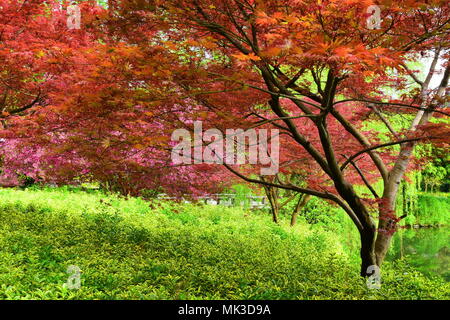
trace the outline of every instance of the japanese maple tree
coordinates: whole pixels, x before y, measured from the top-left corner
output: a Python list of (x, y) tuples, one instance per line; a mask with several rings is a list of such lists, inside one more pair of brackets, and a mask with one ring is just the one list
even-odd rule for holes
[[(430, 121), (433, 117), (447, 115), (444, 106), (448, 100), (447, 87), (450, 70), (448, 47), (449, 8), (447, 1), (386, 1), (286, 0), (282, 1), (234, 0), (223, 1), (207, 0), (180, 0), (158, 1), (148, 2), (109, 2), (116, 11), (116, 17), (154, 26), (161, 33), (155, 42), (180, 56), (179, 73), (173, 64), (168, 66), (169, 78), (181, 88), (192, 95), (188, 97), (215, 117), (215, 125), (241, 120), (264, 120), (287, 135), (301, 152), (293, 155), (291, 160), (301, 159), (309, 168), (308, 187), (302, 187), (287, 181), (269, 182), (253, 178), (230, 166), (226, 166), (246, 181), (287, 189), (330, 200), (343, 207), (361, 234), (361, 274), (365, 275), (369, 265), (381, 266), (400, 218), (395, 215), (395, 202), (400, 184), (411, 161), (415, 144), (421, 141), (447, 142), (448, 128), (444, 123)], [(415, 71), (408, 68), (410, 62), (418, 61), (422, 55), (431, 55), (435, 58), (426, 78), (422, 80)], [(390, 131), (390, 135), (381, 140), (379, 133), (366, 129), (363, 121), (377, 119), (383, 122)], [(382, 11), (380, 28), (369, 28), (367, 21), (371, 14), (366, 10), (373, 4), (379, 5)], [(430, 88), (430, 80), (436, 71), (436, 63), (443, 58), (445, 70), (438, 88)], [(389, 113), (403, 114), (412, 121), (400, 130), (389, 123)], [(376, 202), (356, 192), (355, 184), (366, 184)], [(384, 180), (384, 191), (379, 195), (370, 184), (378, 179)], [(374, 209), (378, 211), (378, 226), (371, 213)], [(386, 88), (399, 92), (397, 97), (390, 96)], [(258, 96), (249, 103), (249, 95)], [(417, 85), (413, 86), (409, 83), (410, 77)], [(187, 65), (190, 69), (189, 74), (183, 70)], [(136, 41), (141, 47), (148, 44)]]

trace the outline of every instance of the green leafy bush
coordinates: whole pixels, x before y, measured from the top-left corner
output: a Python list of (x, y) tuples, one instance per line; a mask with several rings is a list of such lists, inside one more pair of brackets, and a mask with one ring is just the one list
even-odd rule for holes
[[(252, 214), (240, 208), (229, 208), (155, 201), (150, 203), (134, 198), (127, 200), (97, 192), (85, 193), (74, 190), (62, 189), (35, 190), (30, 191), (0, 190), (0, 299), (449, 299), (449, 285), (439, 278), (428, 278), (405, 265), (387, 264), (383, 271), (383, 286), (381, 290), (369, 290), (358, 274), (358, 265), (348, 258), (345, 249), (331, 232), (303, 223), (294, 228), (274, 225), (267, 216)], [(68, 279), (67, 268), (70, 264), (81, 268), (81, 288), (73, 291), (63, 285)]]

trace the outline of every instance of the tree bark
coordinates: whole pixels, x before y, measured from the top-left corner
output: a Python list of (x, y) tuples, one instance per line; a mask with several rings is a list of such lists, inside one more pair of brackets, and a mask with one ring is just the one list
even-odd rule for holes
[(379, 232), (377, 236), (375, 248), (376, 264), (377, 266), (381, 267), (386, 255), (388, 251), (392, 240), (393, 234), (394, 233), (385, 233)]
[(360, 252), (361, 261), (361, 265), (360, 276), (364, 277), (368, 276), (367, 272), (369, 267), (374, 265), (378, 265), (376, 260), (375, 249), (376, 229), (374, 225), (372, 228), (366, 228), (360, 232), (361, 247)]
[(291, 227), (295, 226), (297, 222), (297, 219), (300, 212), (306, 205), (311, 198), (311, 195), (309, 195), (303, 194), (300, 198), (293, 212), (291, 219), (291, 224), (290, 222)]
[(271, 207), (271, 210), (273, 222), (278, 223), (279, 210), (278, 201), (278, 193), (276, 188), (268, 186), (264, 186), (265, 191)]
[(376, 239), (375, 248), (376, 263), (380, 268), (390, 247), (392, 238), (396, 230), (397, 226), (397, 222), (395, 219), (395, 202), (398, 192), (398, 187), (389, 193), (389, 197), (383, 199), (379, 209), (379, 218), (378, 231)]
[(272, 209), (272, 213), (273, 221), (274, 223), (278, 223), (279, 210), (278, 210), (277, 206), (274, 206)]

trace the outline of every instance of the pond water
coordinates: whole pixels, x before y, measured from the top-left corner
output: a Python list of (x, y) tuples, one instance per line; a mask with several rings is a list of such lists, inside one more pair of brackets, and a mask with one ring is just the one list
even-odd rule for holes
[(449, 227), (442, 227), (440, 228), (410, 229), (399, 231), (394, 237), (391, 248), (386, 258), (391, 261), (399, 259), (404, 259), (412, 266), (423, 273), (429, 275), (438, 275), (442, 277), (447, 281), (450, 281), (450, 272), (449, 268), (450, 256), (450, 246)]

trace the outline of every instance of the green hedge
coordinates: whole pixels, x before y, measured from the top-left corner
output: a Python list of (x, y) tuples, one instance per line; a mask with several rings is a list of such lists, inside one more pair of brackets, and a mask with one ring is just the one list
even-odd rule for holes
[[(449, 299), (449, 285), (438, 278), (427, 278), (405, 265), (386, 265), (383, 271), (383, 286), (381, 290), (370, 291), (358, 274), (359, 267), (348, 258), (342, 246), (332, 233), (301, 223), (295, 228), (274, 225), (266, 216), (251, 214), (241, 209), (160, 202), (147, 203), (139, 199), (123, 199), (98, 193), (89, 194), (69, 189), (23, 190), (0, 190), (0, 299)], [(68, 277), (66, 270), (69, 265), (79, 266), (82, 271), (80, 290), (71, 290), (63, 286)]]

